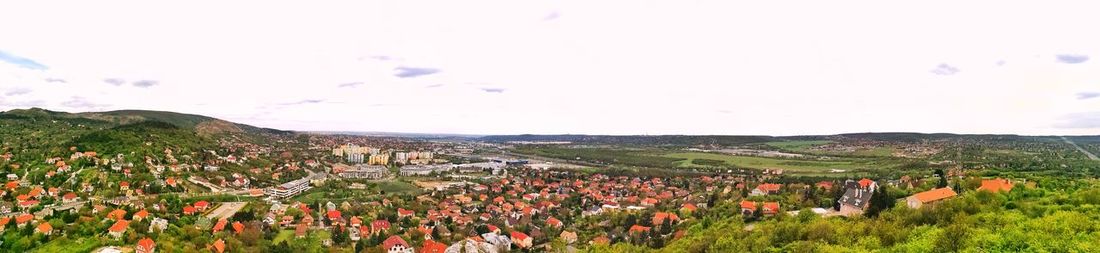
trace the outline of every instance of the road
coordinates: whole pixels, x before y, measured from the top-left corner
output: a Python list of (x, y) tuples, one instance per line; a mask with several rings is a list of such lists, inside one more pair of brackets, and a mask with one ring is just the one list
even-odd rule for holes
[(196, 184), (202, 185), (206, 187), (211, 189), (211, 192), (215, 192), (215, 193), (224, 191), (221, 187), (205, 181), (196, 179), (195, 177), (189, 177), (188, 180), (189, 181)]
[(1076, 149), (1085, 154), (1089, 159), (1094, 160), (1100, 160), (1100, 157), (1098, 157), (1094, 154), (1090, 152), (1079, 146), (1075, 143), (1069, 139), (1065, 137), (1061, 137), (1066, 143), (1070, 144), (1076, 148)]
[(210, 212), (206, 217), (215, 220), (222, 218), (229, 218), (233, 216), (233, 215), (247, 204), (247, 202), (224, 202), (216, 209)]

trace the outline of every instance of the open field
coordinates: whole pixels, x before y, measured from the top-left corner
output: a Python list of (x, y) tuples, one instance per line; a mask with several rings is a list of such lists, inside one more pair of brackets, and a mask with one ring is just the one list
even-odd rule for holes
[(573, 148), (551, 147), (522, 147), (515, 150), (518, 153), (567, 160), (581, 161), (598, 165), (621, 165), (647, 167), (664, 168), (676, 167), (678, 162), (684, 160), (679, 158), (665, 157), (654, 154), (659, 151), (647, 150), (635, 150), (600, 148)]
[(844, 156), (877, 157), (891, 157), (897, 150), (893, 147), (886, 146), (870, 148), (858, 148), (851, 152), (841, 151), (833, 151), (813, 149), (813, 147), (833, 143), (832, 141), (779, 141), (775, 142), (767, 142), (766, 145), (793, 152), (817, 155)]
[(83, 238), (71, 239), (68, 237), (63, 237), (59, 239), (52, 240), (48, 243), (41, 246), (28, 252), (89, 252), (102, 245), (102, 241), (98, 238)]
[[(643, 149), (578, 148), (574, 149), (558, 147), (528, 147), (519, 151), (537, 155), (550, 156), (557, 158), (571, 158), (583, 161), (603, 164), (613, 168), (628, 169), (634, 166), (646, 168), (667, 169), (704, 169), (727, 168), (772, 169), (782, 169), (789, 174), (830, 177), (835, 176), (842, 176), (865, 175), (886, 168), (894, 167), (898, 164), (892, 160), (866, 157), (852, 158), (834, 158), (830, 160), (821, 160), (735, 155), (731, 154), (710, 152), (693, 152), (677, 150)], [(787, 147), (809, 147), (822, 144), (824, 141), (799, 141), (797, 142), (783, 142), (775, 145)], [(845, 172), (831, 172), (835, 169)], [(605, 170), (609, 168), (603, 168), (595, 170)]]
[(804, 150), (814, 146), (828, 144), (833, 142), (831, 141), (821, 140), (823, 141), (784, 141), (768, 142), (764, 144), (783, 149), (794, 151), (804, 151)]
[(414, 192), (420, 190), (420, 188), (413, 184), (401, 181), (385, 181), (381, 182), (378, 182), (378, 189), (387, 193), (405, 193)]
[[(722, 154), (708, 153), (683, 152), (681, 153), (673, 153), (662, 155), (665, 157), (685, 159), (677, 163), (677, 167), (691, 168), (721, 166), (727, 166), (760, 169), (781, 169), (792, 172), (827, 172), (832, 169), (846, 170), (867, 169), (872, 169), (877, 167), (872, 161), (866, 160), (854, 160), (850, 159), (831, 161), (799, 160), (742, 156), (735, 156)], [(695, 160), (701, 160), (703, 165)]]
[(278, 244), (291, 238), (294, 236), (294, 230), (284, 229), (285, 230), (280, 230), (276, 236), (272, 239), (272, 243), (274, 244)]

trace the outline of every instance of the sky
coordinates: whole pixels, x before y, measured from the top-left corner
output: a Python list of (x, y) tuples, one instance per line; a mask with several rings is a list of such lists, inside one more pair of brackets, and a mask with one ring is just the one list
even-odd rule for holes
[(0, 2), (0, 106), (0, 110), (35, 107), (72, 112), (130, 109), (164, 110), (205, 115), (241, 123), (288, 130), (480, 134), (653, 134), (791, 135), (863, 132), (938, 132), (1045, 135), (1100, 135), (1100, 33), (1095, 32), (1100, 16), (1089, 2), (1033, 1), (924, 1), (902, 4), (865, 1), (313, 1), (293, 3), (274, 1), (160, 1), (61, 1)]

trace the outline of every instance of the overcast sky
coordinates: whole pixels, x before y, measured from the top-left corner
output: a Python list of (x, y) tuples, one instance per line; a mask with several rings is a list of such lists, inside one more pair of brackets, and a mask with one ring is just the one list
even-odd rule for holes
[(0, 110), (35, 107), (71, 112), (128, 109), (164, 110), (200, 114), (259, 126), (286, 129), (488, 134), (756, 134), (779, 135), (893, 131), (1040, 134), (1100, 134), (1100, 18), (1091, 2), (1078, 5), (1041, 1), (1026, 5), (994, 1), (918, 1), (908, 6), (869, 2), (813, 1), (780, 4), (775, 1), (669, 1), (642, 3), (638, 1), (385, 1), (365, 1), (285, 5), (264, 1), (181, 1), (170, 3), (95, 1), (52, 2), (2, 2), (0, 18)]

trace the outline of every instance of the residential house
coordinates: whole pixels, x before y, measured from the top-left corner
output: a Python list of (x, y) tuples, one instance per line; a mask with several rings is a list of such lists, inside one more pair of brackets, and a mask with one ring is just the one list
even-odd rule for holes
[(914, 194), (906, 199), (907, 205), (911, 208), (916, 209), (928, 204), (932, 204), (936, 202), (944, 200), (958, 195), (950, 188), (944, 187), (946, 188), (940, 188)]
[(533, 244), (533, 238), (522, 232), (516, 231), (512, 231), (510, 234), (512, 240), (514, 244), (520, 248), (530, 248)]
[(143, 209), (135, 213), (132, 218), (135, 221), (140, 221), (148, 217), (150, 213), (147, 210)]
[(236, 221), (231, 225), (235, 233), (236, 234), (240, 234), (244, 231), (245, 227), (241, 222), (237, 221)]
[(396, 235), (393, 235), (383, 241), (382, 246), (383, 250), (385, 250), (389, 253), (413, 253), (414, 249), (408, 245), (409, 244), (400, 237)]
[(157, 218), (153, 218), (150, 224), (149, 228), (149, 232), (160, 231), (164, 231), (167, 229), (168, 225), (168, 221), (165, 219)]
[(70, 192), (65, 194), (62, 196), (62, 202), (65, 203), (71, 203), (79, 200), (78, 196), (74, 192)]
[(52, 234), (53, 229), (52, 225), (48, 222), (44, 221), (40, 222), (36, 230), (37, 233), (40, 233), (48, 236)]
[(223, 253), (225, 250), (225, 243), (223, 239), (219, 239), (216, 241), (211, 245), (209, 249), (213, 252), (218, 253)]
[(1009, 180), (1000, 178), (995, 179), (981, 180), (981, 185), (978, 190), (986, 191), (995, 193), (1002, 192), (1008, 192), (1013, 188), (1013, 184)]
[(693, 212), (697, 210), (697, 206), (691, 203), (684, 203), (681, 208), (681, 212), (688, 213), (689, 213)]
[(136, 244), (134, 253), (155, 253), (155, 242), (151, 239), (147, 237), (138, 241), (137, 246)]
[(656, 212), (654, 216), (651, 221), (654, 226), (658, 226), (662, 224), (667, 220), (672, 224), (676, 224), (680, 219), (677, 214), (669, 212)]
[(751, 196), (758, 196), (778, 194), (782, 186), (781, 184), (764, 183), (759, 185), (754, 189), (750, 193)]
[(780, 206), (778, 202), (764, 202), (764, 203), (761, 209), (762, 209), (763, 214), (769, 216), (777, 214), (780, 210)]
[(415, 252), (422, 253), (443, 253), (447, 252), (447, 245), (431, 240), (425, 240), (420, 248)]
[(757, 209), (757, 205), (755, 202), (746, 200), (742, 200), (740, 203), (742, 215), (747, 216), (752, 215)]
[(416, 213), (412, 210), (410, 210), (402, 208), (398, 208), (398, 212), (397, 213), (399, 218), (409, 217), (413, 217), (415, 214)]
[(123, 220), (127, 212), (125, 210), (121, 209), (115, 209), (108, 213), (106, 217), (108, 219), (116, 221)]
[(12, 219), (11, 217), (0, 217), (0, 232), (3, 232)]
[(378, 234), (386, 231), (390, 229), (391, 225), (389, 221), (385, 220), (376, 220), (371, 223), (371, 234)]
[(846, 216), (854, 216), (861, 215), (870, 205), (870, 200), (876, 188), (877, 184), (872, 181), (865, 183), (864, 179), (857, 183), (846, 184), (846, 189), (844, 194), (838, 201), (840, 208), (839, 214)]
[(225, 228), (228, 223), (227, 219), (225, 218), (220, 218), (212, 228), (212, 233), (217, 233), (225, 229)]
[(121, 237), (126, 231), (128, 227), (130, 222), (126, 220), (117, 220), (109, 229), (109, 234), (117, 239)]
[(556, 228), (560, 228), (563, 226), (563, 222), (553, 217), (549, 217), (548, 219), (547, 217), (546, 223), (548, 226)]
[(35, 218), (34, 215), (25, 213), (15, 217), (17, 228), (22, 228), (26, 225), (28, 224)]
[(562, 240), (568, 244), (571, 244), (577, 241), (577, 234), (574, 232), (568, 231), (564, 231), (558, 236), (563, 239)]
[(206, 201), (198, 201), (193, 205), (197, 212), (204, 212), (210, 207), (210, 203)]

